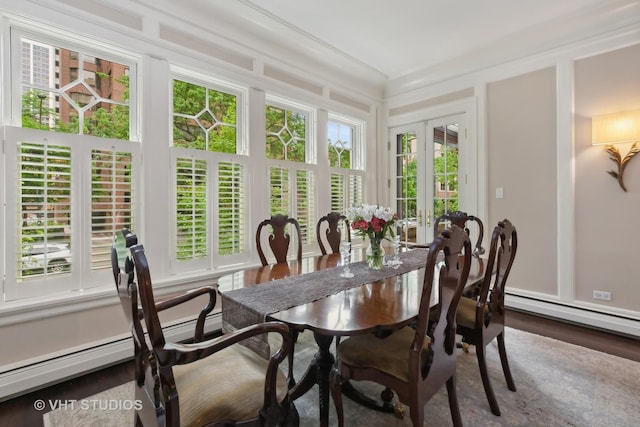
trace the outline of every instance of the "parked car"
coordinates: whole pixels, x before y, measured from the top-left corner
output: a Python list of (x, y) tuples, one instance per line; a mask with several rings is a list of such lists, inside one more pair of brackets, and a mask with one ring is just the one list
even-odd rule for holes
[(35, 273), (44, 271), (46, 267), (48, 273), (59, 273), (70, 270), (71, 262), (71, 252), (67, 243), (49, 243), (47, 244), (34, 244), (30, 246), (21, 259), (22, 263), (22, 267), (23, 275), (26, 271)]

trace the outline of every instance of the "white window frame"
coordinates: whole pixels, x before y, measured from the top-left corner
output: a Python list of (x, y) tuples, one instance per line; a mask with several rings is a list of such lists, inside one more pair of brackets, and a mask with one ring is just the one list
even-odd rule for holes
[[(171, 66), (170, 83), (172, 88), (174, 80), (178, 80), (231, 94), (236, 96), (236, 154), (199, 150), (173, 146), (173, 141), (170, 142), (171, 162), (171, 199), (174, 208), (171, 212), (171, 223), (174, 227), (171, 236), (171, 250), (170, 261), (172, 274), (192, 273), (195, 271), (214, 270), (248, 262), (251, 254), (250, 243), (251, 233), (246, 232), (250, 219), (248, 210), (250, 193), (248, 176), (250, 171), (248, 153), (248, 124), (246, 118), (248, 114), (248, 89), (232, 82), (225, 81), (178, 66)], [(178, 260), (177, 253), (177, 213), (175, 204), (177, 199), (176, 162), (178, 158), (190, 158), (206, 160), (207, 166), (207, 257), (193, 260)], [(219, 196), (217, 185), (218, 167), (221, 162), (228, 162), (240, 164), (245, 172), (243, 177), (244, 195), (243, 211), (242, 215), (245, 219), (245, 232), (243, 238), (243, 251), (237, 254), (222, 255), (218, 252), (219, 232), (217, 215)], [(169, 135), (173, 135), (173, 91), (171, 91), (169, 106)]]
[[(260, 154), (266, 163), (266, 182), (270, 183), (270, 171), (271, 167), (286, 169), (289, 174), (289, 193), (293, 196), (290, 201), (289, 212), (279, 212), (297, 219), (299, 214), (296, 193), (296, 171), (307, 171), (311, 173), (312, 179), (316, 186), (320, 183), (318, 175), (319, 168), (317, 163), (318, 153), (316, 118), (316, 108), (272, 94), (265, 94), (265, 110), (268, 105), (305, 115), (305, 162), (270, 159), (266, 157), (266, 129), (264, 129), (263, 150)], [(315, 233), (316, 222), (319, 218), (317, 209), (318, 203), (318, 193), (315, 189), (308, 202), (312, 218), (309, 217), (307, 242), (302, 242), (303, 253), (313, 252), (317, 250), (317, 237)], [(270, 193), (267, 198), (267, 208), (270, 209)]]
[[(331, 121), (337, 123), (347, 126), (352, 127), (354, 131), (352, 143), (352, 161), (351, 168), (345, 168), (329, 166), (329, 171), (330, 175), (342, 175), (344, 186), (344, 204), (345, 210), (350, 207), (363, 202), (364, 193), (365, 173), (364, 122), (333, 113), (329, 113), (328, 118), (327, 127)], [(359, 189), (360, 195), (360, 200), (353, 200), (354, 189), (351, 187), (352, 177), (359, 177), (363, 186)], [(324, 148), (328, 151), (328, 146)]]
[[(81, 291), (113, 287), (113, 277), (110, 266), (94, 272), (91, 268), (92, 205), (91, 196), (91, 150), (119, 151), (132, 153), (131, 177), (133, 185), (132, 217), (140, 219), (140, 204), (137, 198), (140, 193), (141, 148), (138, 118), (139, 112), (137, 98), (139, 57), (100, 42), (53, 30), (45, 32), (31, 31), (17, 25), (9, 25), (5, 30), (5, 39), (10, 41), (3, 70), (6, 76), (21, 76), (21, 41), (23, 37), (42, 44), (77, 51), (128, 66), (129, 70), (129, 140), (123, 140), (26, 128), (22, 128), (22, 81), (20, 77), (5, 79), (5, 106), (3, 120), (7, 125), (3, 127), (4, 141), (4, 167), (2, 181), (5, 190), (3, 202), (5, 209), (2, 219), (5, 229), (2, 240), (4, 266), (3, 301), (19, 302), (28, 299), (47, 299), (55, 294), (64, 295)], [(72, 259), (71, 271), (66, 274), (19, 282), (17, 276), (19, 232), (12, 224), (18, 224), (18, 144), (22, 142), (57, 145), (71, 147), (71, 224), (70, 228)]]

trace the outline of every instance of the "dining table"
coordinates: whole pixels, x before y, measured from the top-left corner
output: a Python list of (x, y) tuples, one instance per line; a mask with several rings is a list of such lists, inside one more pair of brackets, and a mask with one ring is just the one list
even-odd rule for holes
[[(428, 248), (401, 251), (395, 263), (388, 261), (379, 271), (368, 268), (363, 250), (353, 250), (349, 267), (354, 277), (343, 277), (344, 266), (340, 254), (319, 255), (266, 266), (252, 267), (222, 276), (217, 282), (222, 301), (223, 332), (269, 320), (283, 321), (295, 332), (312, 330), (318, 350), (302, 378), (291, 387), (290, 394), (294, 401), (318, 384), (320, 426), (329, 426), (329, 374), (335, 358), (331, 351), (331, 344), (336, 337), (370, 333), (383, 335), (416, 321), (421, 297)], [(388, 412), (396, 410), (390, 401), (393, 394), (389, 391), (379, 400), (361, 394), (351, 383), (343, 385), (343, 393), (352, 399), (371, 408)], [(476, 287), (483, 281), (486, 261), (482, 258), (473, 257), (465, 289)], [(268, 343), (256, 341), (254, 349), (268, 358)], [(436, 304), (437, 296), (432, 295), (432, 304)]]

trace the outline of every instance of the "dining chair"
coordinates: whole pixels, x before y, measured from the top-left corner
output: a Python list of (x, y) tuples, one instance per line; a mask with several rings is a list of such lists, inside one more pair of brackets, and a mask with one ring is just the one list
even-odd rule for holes
[(482, 243), (484, 236), (484, 227), (482, 221), (477, 217), (461, 211), (451, 211), (453, 212), (448, 212), (435, 219), (434, 226), (434, 237), (440, 233), (442, 229), (446, 228), (446, 222), (453, 224), (465, 230), (465, 232), (470, 236), (470, 231), (467, 222), (475, 222), (478, 228), (478, 235), (472, 253), (474, 257), (478, 257), (484, 254), (486, 250), (482, 247)]
[[(342, 398), (342, 385), (348, 381), (371, 381), (393, 390), (401, 403), (408, 405), (413, 426), (422, 427), (424, 423), (424, 404), (446, 384), (450, 410), (454, 426), (462, 426), (456, 390), (456, 373), (455, 312), (469, 273), (471, 257), (471, 245), (468, 235), (459, 227), (452, 225), (450, 229), (445, 230), (429, 246), (418, 315), (414, 324), (406, 326), (383, 338), (378, 334), (356, 335), (343, 340), (337, 347), (336, 360), (330, 372), (330, 386), (336, 409), (339, 426), (344, 426), (344, 418)], [(434, 322), (429, 322), (430, 309), (435, 286), (440, 302), (437, 317)], [(439, 254), (444, 254), (444, 259), (439, 259)]]
[[(340, 252), (340, 245), (343, 239), (343, 235), (345, 241), (351, 242), (351, 237), (348, 218), (339, 212), (331, 212), (320, 218), (316, 226), (316, 234), (322, 255), (327, 255), (327, 249), (325, 246), (325, 242), (334, 254)], [(342, 223), (343, 229), (340, 226)]]
[(287, 226), (291, 227), (295, 230), (294, 243), (296, 246), (296, 260), (302, 260), (302, 246), (300, 225), (296, 219), (283, 214), (276, 214), (264, 220), (258, 225), (256, 233), (256, 246), (262, 265), (266, 266), (269, 264), (262, 245), (263, 238), (262, 234), (265, 227), (270, 226), (271, 230), (268, 236), (268, 242), (272, 253), (275, 258), (276, 263), (282, 263), (287, 262), (288, 251), (291, 244), (292, 236), (287, 230)]
[[(136, 357), (136, 398), (142, 402), (141, 409), (136, 408), (136, 423), (144, 425), (185, 426), (199, 425), (226, 426), (232, 425), (255, 426), (298, 425), (298, 415), (289, 398), (287, 380), (278, 367), (290, 350), (290, 337), (287, 325), (280, 322), (260, 323), (234, 332), (203, 341), (204, 321), (215, 305), (217, 293), (213, 287), (203, 287), (158, 302), (154, 298), (149, 268), (143, 245), (136, 243), (135, 236), (129, 234), (126, 240), (130, 247), (130, 255), (122, 260), (122, 243), (116, 242), (112, 248), (112, 259), (118, 263), (119, 295), (127, 295), (129, 299), (125, 312), (130, 312), (136, 352), (142, 357)], [(168, 342), (158, 314), (200, 295), (210, 296), (197, 318), (193, 343)], [(281, 344), (267, 361), (239, 342), (266, 333), (275, 333), (281, 337)], [(144, 323), (148, 334), (141, 333), (144, 329), (135, 327)], [(138, 296), (142, 307), (136, 304)]]
[[(159, 391), (158, 384), (153, 383), (151, 379), (157, 377), (157, 366), (143, 328), (144, 317), (142, 308), (139, 303), (137, 284), (134, 280), (135, 275), (133, 267), (133, 262), (129, 254), (129, 248), (138, 244), (137, 236), (124, 227), (121, 232), (117, 234), (111, 249), (111, 264), (118, 295), (132, 334), (134, 346), (135, 392), (136, 399), (143, 403), (142, 407), (136, 413), (136, 417), (142, 425), (154, 425), (156, 420), (164, 416), (162, 407), (156, 404)], [(194, 331), (193, 342), (201, 342), (204, 335), (204, 324), (206, 316), (215, 308), (217, 292), (212, 286), (204, 286), (155, 303), (157, 311), (162, 311), (203, 295), (209, 295), (208, 304), (203, 307), (199, 314)]]
[[(484, 226), (481, 220), (477, 217), (461, 211), (452, 211), (444, 214), (435, 219), (433, 228), (434, 232), (434, 237), (437, 237), (446, 226), (452, 224), (464, 229), (467, 234), (470, 235), (470, 230), (466, 222), (471, 221), (475, 222), (478, 228), (478, 235), (474, 246), (472, 255), (477, 258), (486, 252), (482, 246), (482, 242), (484, 237)], [(416, 243), (408, 243), (406, 246), (411, 249), (420, 248), (428, 248), (430, 244)]]
[(504, 299), (506, 282), (516, 255), (517, 245), (517, 234), (516, 229), (508, 219), (504, 219), (494, 228), (491, 239), (485, 276), (477, 299), (464, 297), (460, 301), (457, 314), (457, 333), (462, 336), (463, 344), (474, 345), (483, 385), (492, 413), (499, 416), (500, 409), (491, 385), (486, 364), (486, 346), (496, 338), (503, 371), (509, 390), (516, 392), (516, 387), (509, 367), (504, 340), (505, 310)]

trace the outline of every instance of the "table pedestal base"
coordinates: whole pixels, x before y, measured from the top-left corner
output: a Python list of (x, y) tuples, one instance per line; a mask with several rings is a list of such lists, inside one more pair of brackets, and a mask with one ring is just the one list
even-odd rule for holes
[[(320, 425), (323, 427), (329, 426), (329, 400), (330, 390), (329, 377), (330, 371), (335, 361), (334, 356), (329, 349), (333, 340), (333, 336), (322, 335), (314, 332), (314, 338), (318, 346), (318, 351), (309, 365), (303, 376), (290, 390), (290, 395), (292, 400), (296, 400), (310, 390), (313, 386), (317, 384), (319, 388), (319, 403)], [(387, 388), (381, 394), (381, 401), (378, 401), (365, 395), (355, 388), (350, 382), (346, 382), (342, 387), (343, 394), (352, 400), (366, 407), (382, 412), (393, 413), (401, 419), (404, 411), (402, 406), (391, 403), (393, 396), (392, 390)]]
[(314, 337), (319, 349), (310, 364), (302, 378), (290, 391), (290, 397), (294, 400), (305, 394), (308, 391), (317, 383), (319, 387), (319, 403), (320, 425), (324, 427), (329, 425), (329, 373), (333, 364), (335, 359), (329, 348), (333, 340), (333, 336), (322, 335), (314, 332)]

